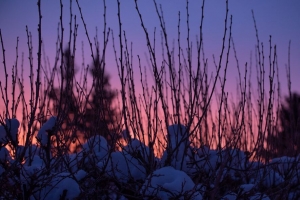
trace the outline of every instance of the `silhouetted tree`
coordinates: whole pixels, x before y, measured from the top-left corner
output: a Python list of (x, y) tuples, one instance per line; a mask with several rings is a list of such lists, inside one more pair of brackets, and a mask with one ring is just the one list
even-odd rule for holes
[(57, 130), (56, 138), (53, 138), (53, 141), (55, 141), (56, 145), (61, 147), (59, 151), (68, 151), (71, 143), (77, 136), (80, 127), (78, 125), (81, 123), (78, 123), (80, 118), (80, 106), (74, 93), (75, 75), (77, 71), (75, 66), (74, 57), (74, 53), (68, 48), (63, 51), (63, 61), (60, 70), (61, 78), (60, 87), (52, 87), (48, 95), (53, 104), (52, 105), (53, 110), (53, 114), (59, 116), (60, 119), (64, 119), (61, 121), (62, 125), (60, 129), (61, 130)]
[(89, 106), (86, 110), (85, 118), (89, 128), (91, 134), (99, 134), (106, 138), (108, 142), (111, 146), (114, 146), (114, 142), (118, 137), (119, 134), (114, 134), (116, 133), (115, 129), (117, 122), (117, 118), (118, 114), (116, 110), (113, 106), (113, 102), (117, 96), (116, 92), (111, 89), (110, 81), (110, 77), (105, 71), (105, 63), (102, 61), (98, 55), (94, 61), (90, 70), (90, 74), (92, 75), (93, 79), (93, 89), (91, 99), (88, 104)]
[(75, 71), (74, 55), (71, 54), (71, 50), (67, 48), (64, 52), (64, 61), (60, 71), (61, 75), (61, 88), (57, 88), (53, 87), (49, 94), (49, 98), (55, 101), (53, 103), (55, 114), (59, 114), (62, 110), (67, 111), (66, 113), (72, 112), (72, 113), (78, 110), (78, 105), (76, 105), (76, 99), (74, 95), (73, 88), (73, 84), (74, 84), (76, 69)]
[(286, 97), (284, 101), (281, 105), (279, 112), (279, 117), (281, 130), (278, 130), (276, 135), (269, 135), (267, 139), (270, 153), (268, 154), (272, 157), (287, 156), (294, 156), (300, 153), (300, 95), (296, 93), (292, 93), (291, 95)]
[[(110, 86), (110, 77), (105, 71), (104, 65), (100, 60), (98, 55), (96, 59), (93, 63), (90, 72), (93, 78), (93, 89), (87, 104), (79, 101), (77, 96), (74, 92), (75, 75), (77, 71), (75, 67), (74, 56), (69, 48), (64, 51), (64, 62), (60, 72), (62, 80), (60, 89), (53, 87), (49, 94), (49, 97), (53, 103), (54, 114), (59, 115), (63, 120), (63, 124), (61, 129), (58, 134), (60, 138), (61, 146), (69, 147), (72, 141), (74, 141), (79, 138), (87, 139), (94, 135), (99, 134), (106, 138), (109, 141), (114, 141), (115, 135), (112, 128), (117, 114), (116, 110), (112, 106), (114, 100), (116, 96), (116, 92), (113, 91)], [(110, 142), (111, 146), (112, 142)]]

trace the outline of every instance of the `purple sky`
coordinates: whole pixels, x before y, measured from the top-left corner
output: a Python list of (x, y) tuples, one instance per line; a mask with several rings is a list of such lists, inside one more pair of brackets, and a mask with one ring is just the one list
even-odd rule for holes
[[(250, 52), (253, 51), (253, 59), (256, 42), (255, 33), (251, 11), (253, 8), (255, 14), (260, 40), (265, 46), (266, 65), (268, 65), (269, 35), (272, 35), (273, 43), (277, 45), (277, 51), (281, 85), (283, 92), (286, 92), (286, 84), (285, 66), (288, 60), (288, 44), (290, 39), (292, 41), (291, 48), (291, 60), (292, 90), (300, 92), (300, 5), (300, 1), (296, 0), (285, 1), (273, 0), (255, 0), (249, 1), (229, 0), (229, 14), (233, 14), (233, 28), (232, 35), (234, 39), (242, 72), (246, 61), (248, 63), (250, 59)], [(26, 43), (27, 42), (25, 28), (26, 24), (33, 35), (33, 40), (37, 42), (37, 33), (38, 15), (36, 1), (11, 0), (9, 1), (0, 1), (0, 26), (2, 33), (6, 50), (7, 62), (9, 68), (13, 65), (15, 57), (16, 36), (20, 37), (19, 55), (24, 51), (26, 59), (28, 54)], [(213, 53), (218, 58), (221, 48), (224, 27), (225, 11), (225, 1), (210, 0), (206, 1), (204, 17), (204, 48), (210, 66), (214, 69), (212, 57)], [(134, 57), (138, 54), (143, 58), (147, 50), (146, 45), (145, 36), (140, 25), (137, 13), (135, 9), (133, 0), (123, 0), (121, 3), (121, 11), (123, 27), (126, 32), (128, 41), (133, 42), (134, 52)], [(57, 36), (57, 27), (60, 15), (59, 8), (59, 1), (51, 1), (42, 1), (43, 29), (43, 41), (46, 48), (46, 53), (50, 60), (51, 65), (54, 65), (55, 44)], [(182, 35), (185, 35), (185, 1), (181, 0), (161, 0), (156, 2), (162, 5), (167, 26), (168, 35), (171, 43), (174, 38), (176, 42), (177, 36), (178, 11), (180, 11), (182, 18)], [(81, 0), (80, 2), (85, 20), (91, 37), (95, 36), (95, 27), (97, 26), (99, 30), (99, 36), (101, 36), (103, 21), (102, 17), (103, 11), (103, 3), (99, 0), (91, 0), (85, 1)], [(139, 5), (146, 25), (150, 33), (153, 33), (154, 27), (159, 27), (158, 19), (152, 1), (140, 0)], [(81, 61), (81, 42), (84, 42), (86, 55), (84, 60), (87, 64), (91, 63), (89, 50), (82, 23), (79, 17), (76, 2), (73, 2), (74, 14), (78, 15), (79, 30), (77, 42), (77, 58), (76, 62), (80, 67)], [(197, 0), (190, 0), (190, 14), (191, 38), (194, 42), (199, 30), (199, 21), (201, 14), (201, 3)], [(107, 0), (107, 19), (108, 27), (114, 30), (116, 40), (117, 38), (118, 25), (117, 16), (117, 1)], [(108, 70), (112, 78), (112, 86), (119, 87), (118, 78), (110, 40), (107, 59)], [(236, 71), (235, 62), (232, 60), (228, 69), (228, 87), (235, 91), (236, 77)], [(65, 27), (67, 30), (69, 19), (69, 1), (63, 1), (65, 5), (64, 8), (64, 19)], [(38, 49), (36, 43), (34, 43), (34, 57)], [(253, 68), (253, 78), (255, 78), (255, 68)], [(2, 63), (2, 51), (0, 58)], [(1, 81), (3, 77), (0, 72)], [(182, 42), (186, 39), (182, 37)], [(28, 63), (27, 59), (24, 63)], [(158, 33), (157, 38), (160, 37)]]

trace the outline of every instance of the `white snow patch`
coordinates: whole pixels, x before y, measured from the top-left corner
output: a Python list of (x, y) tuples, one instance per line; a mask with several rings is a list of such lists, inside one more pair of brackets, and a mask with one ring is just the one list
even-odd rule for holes
[(232, 192), (230, 193), (229, 193), (222, 197), (221, 200), (236, 200), (237, 198), (237, 194)]
[(16, 142), (17, 138), (18, 130), (20, 124), (18, 120), (14, 118), (12, 119), (6, 119), (5, 121), (5, 125), (7, 129), (7, 131), (4, 126), (0, 126), (0, 142), (5, 143), (7, 143), (9, 138), (7, 134), (7, 132), (8, 131), (13, 141)]
[(87, 156), (85, 159), (85, 163), (87, 167), (96, 164), (102, 160), (107, 160), (107, 159), (109, 152), (109, 146), (105, 138), (99, 135), (97, 135), (88, 139), (88, 140), (83, 146), (83, 148), (81, 152), (79, 154), (83, 156), (85, 153)]
[[(150, 175), (148, 177), (143, 185), (142, 190), (147, 196), (153, 196), (157, 197), (161, 199), (168, 199), (175, 196), (182, 194), (183, 195), (184, 194), (188, 196), (188, 194), (191, 199), (202, 199), (202, 195), (198, 192), (194, 192), (193, 189), (195, 189), (195, 185), (194, 183), (188, 175), (182, 171), (177, 170), (170, 166), (166, 167), (164, 167), (159, 169), (155, 171)], [(184, 199), (184, 196), (182, 196), (181, 199)]]
[(81, 170), (77, 171), (74, 175), (76, 177), (77, 181), (79, 181), (86, 177), (87, 173), (87, 172), (83, 170)]
[(11, 160), (11, 159), (10, 155), (8, 151), (5, 147), (1, 147), (0, 152), (0, 163), (5, 163)]
[[(146, 176), (146, 172), (145, 168), (141, 165), (137, 159), (133, 157), (129, 154), (125, 152), (113, 152), (110, 157), (106, 166), (105, 170), (108, 176), (110, 176), (116, 178), (120, 181), (125, 183), (132, 179), (136, 181), (137, 180), (144, 180)], [(105, 160), (104, 160), (98, 163), (98, 165), (99, 169), (102, 170), (105, 165), (107, 161)]]
[(40, 156), (34, 155), (30, 166), (27, 162), (25, 166), (24, 164), (21, 170), (21, 182), (26, 185), (32, 184), (34, 182), (36, 183), (43, 179), (44, 176), (41, 176), (42, 171), (45, 167), (44, 161), (39, 157)]
[(48, 140), (48, 131), (51, 131), (55, 125), (57, 118), (53, 116), (47, 121), (47, 122), (43, 124), (43, 125), (39, 131), (37, 137), (40, 142), (42, 146), (47, 146)]
[(187, 165), (185, 157), (186, 153), (186, 151), (190, 143), (189, 140), (188, 136), (189, 134), (185, 126), (179, 124), (175, 124), (168, 127), (168, 141), (167, 148), (164, 153), (162, 158), (162, 162), (164, 166), (166, 161), (169, 156), (169, 152), (171, 155), (171, 164), (175, 169), (187, 171)]
[[(49, 200), (56, 199), (60, 199), (63, 195), (65, 192), (65, 199), (74, 199), (78, 197), (80, 193), (80, 190), (79, 186), (75, 180), (71, 178), (70, 174), (68, 173), (60, 173), (51, 179), (51, 180), (41, 191), (37, 191), (32, 197), (33, 198)], [(49, 175), (53, 176), (53, 174)]]
[(253, 189), (255, 185), (253, 184), (244, 184), (240, 185), (240, 193), (243, 194), (248, 193)]
[(284, 179), (276, 172), (271, 168), (267, 166), (263, 169), (260, 169), (258, 173), (257, 182), (258, 183), (262, 183), (264, 186), (270, 188), (268, 187), (276, 186), (284, 182)]

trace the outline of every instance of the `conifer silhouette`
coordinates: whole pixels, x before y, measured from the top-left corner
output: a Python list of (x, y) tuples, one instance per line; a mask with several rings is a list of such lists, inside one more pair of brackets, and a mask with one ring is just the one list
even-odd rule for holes
[(86, 121), (91, 134), (99, 134), (103, 136), (108, 142), (112, 146), (114, 146), (113, 141), (118, 138), (116, 134), (112, 133), (114, 128), (116, 124), (116, 118), (118, 114), (116, 110), (112, 105), (116, 97), (116, 92), (111, 89), (110, 81), (110, 77), (105, 71), (105, 64), (100, 58), (98, 54), (94, 61), (90, 70), (90, 74), (92, 75), (93, 79), (93, 91), (91, 96), (91, 100), (89, 102), (89, 107), (86, 109), (85, 118)]
[(52, 100), (54, 113), (56, 115), (60, 115), (63, 120), (64, 118), (62, 129), (59, 131), (60, 141), (65, 143), (63, 146), (69, 146), (71, 142), (79, 138), (87, 139), (98, 134), (106, 138), (110, 145), (113, 145), (115, 135), (112, 128), (117, 115), (116, 111), (112, 106), (114, 99), (115, 101), (116, 93), (111, 88), (109, 75), (105, 71), (104, 64), (100, 60), (98, 55), (89, 71), (93, 79), (93, 89), (89, 99), (87, 99), (86, 105), (80, 104), (74, 91), (75, 75), (77, 71), (74, 60), (74, 56), (68, 47), (64, 52), (64, 60), (62, 68), (60, 72), (62, 80), (60, 88), (53, 87), (47, 96)]
[(294, 156), (300, 153), (300, 94), (296, 93), (293, 93), (289, 96), (285, 97), (284, 101), (281, 105), (279, 112), (279, 118), (281, 130), (278, 130), (276, 135), (269, 135), (267, 139), (269, 146), (269, 156), (272, 157), (290, 156)]

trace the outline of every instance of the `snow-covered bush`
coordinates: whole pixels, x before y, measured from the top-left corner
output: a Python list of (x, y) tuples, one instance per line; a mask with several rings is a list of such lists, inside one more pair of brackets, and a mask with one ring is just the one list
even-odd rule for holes
[[(83, 157), (84, 162), (86, 166), (87, 167), (94, 166), (99, 162), (103, 160), (107, 161), (109, 154), (109, 152), (110, 148), (105, 138), (99, 135), (97, 135), (88, 139), (86, 143), (84, 144), (83, 145), (82, 150), (79, 154), (79, 157)], [(78, 157), (78, 155), (74, 155), (73, 157)]]
[(162, 160), (163, 165), (168, 166), (168, 165), (174, 167), (175, 169), (182, 170), (186, 170), (187, 168), (186, 152), (188, 148), (190, 143), (189, 140), (189, 134), (187, 131), (186, 127), (182, 125), (175, 124), (170, 126), (169, 126), (167, 130), (168, 134), (167, 135), (168, 140), (167, 141), (167, 147), (163, 155)]
[(196, 152), (193, 159), (195, 164), (194, 163), (194, 167), (198, 172), (202, 171), (206, 174), (210, 176), (216, 170), (219, 163), (219, 155), (218, 151), (214, 150), (210, 150), (207, 146), (204, 146), (196, 150)]
[(48, 144), (48, 140), (49, 140), (56, 122), (57, 118), (53, 116), (46, 122), (45, 122), (41, 128), (38, 133), (37, 138), (41, 145), (42, 146), (47, 146)]
[(18, 133), (18, 129), (20, 124), (18, 120), (14, 118), (12, 119), (6, 119), (4, 125), (0, 126), (0, 142), (3, 143), (8, 143), (11, 139), (14, 143), (15, 142), (17, 141)]
[[(185, 15), (178, 14), (177, 38), (168, 35), (175, 31), (166, 27), (163, 9), (154, 0), (153, 21), (158, 18), (158, 24), (153, 33), (149, 32), (148, 21), (144, 19), (140, 3), (149, 1), (132, 1), (137, 17), (140, 29), (133, 25), (135, 33), (145, 35), (146, 60), (142, 60), (140, 56), (141, 51), (135, 51), (130, 40), (135, 37), (129, 36), (124, 28), (128, 24), (122, 22), (123, 12), (123, 1), (117, 0), (117, 18), (108, 19), (106, 1), (104, 1), (103, 11), (102, 36), (91, 41), (90, 31), (86, 25), (83, 10), (78, 1), (70, 1), (70, 27), (65, 26), (65, 2), (60, 1), (61, 13), (53, 69), (50, 65), (43, 45), (48, 44), (42, 28), (48, 25), (42, 23), (46, 17), (42, 16), (43, 4), (38, 0), (39, 19), (37, 41), (26, 27), (29, 65), (18, 62), (18, 54), (11, 70), (7, 70), (3, 37), (0, 30), (1, 62), (4, 66), (0, 70), (0, 91), (0, 199), (196, 199), (300, 199), (300, 156), (294, 156), (294, 152), (299, 153), (297, 126), (288, 126), (300, 120), (290, 119), (298, 114), (285, 113), (281, 117), (285, 125), (285, 132), (281, 132), (277, 123), (280, 112), (280, 92), (277, 65), (277, 52), (270, 39), (269, 65), (265, 63), (266, 57), (263, 43), (259, 40), (255, 17), (253, 16), (256, 35), (255, 63), (257, 75), (257, 94), (253, 94), (254, 85), (248, 64), (245, 65), (245, 74), (241, 73), (232, 34), (232, 21), (230, 17), (228, 0), (225, 4), (225, 28), (223, 34), (222, 51), (211, 60), (204, 51), (203, 20), (205, 11), (204, 0), (199, 15), (194, 19), (201, 19), (198, 25), (190, 26), (190, 2), (185, 0)], [(237, 68), (238, 79), (236, 99), (229, 103), (230, 92), (226, 84), (228, 68), (232, 68), (231, 57), (235, 57)], [(81, 33), (83, 27), (88, 43), (92, 65), (86, 65), (84, 58), (86, 50), (82, 43), (82, 67), (78, 68), (76, 64), (78, 52), (77, 34)], [(117, 93), (110, 88), (109, 76), (105, 70), (113, 67), (115, 62), (120, 87)], [(288, 156), (282, 156), (286, 148), (295, 151), (288, 152)], [(181, 21), (185, 21), (186, 33), (182, 29)], [(299, 109), (297, 104), (291, 107), (293, 112)], [(161, 33), (160, 41), (156, 36), (157, 32)], [(197, 35), (196, 41), (192, 41), (192, 35)], [(116, 28), (107, 23), (116, 23)], [(138, 84), (135, 75), (140, 75)], [(152, 78), (150, 83), (148, 79), (149, 73)], [(279, 138), (287, 141), (275, 141)], [(196, 34), (193, 27), (198, 27)], [(167, 18), (174, 19), (174, 15)], [(282, 157), (275, 158), (276, 154)], [(113, 61), (110, 54), (114, 55)]]
[(265, 167), (259, 170), (256, 179), (256, 183), (259, 184), (260, 184), (265, 187), (268, 188), (276, 186), (278, 186), (284, 182), (284, 180), (278, 173), (268, 166)]
[(300, 168), (300, 158), (299, 156), (295, 157), (289, 157), (285, 156), (283, 157), (271, 159), (273, 160), (270, 162), (270, 166), (278, 173), (283, 177), (285, 178), (289, 178), (294, 176)]
[(140, 161), (146, 163), (144, 164), (149, 164), (150, 161), (149, 158), (154, 156), (154, 153), (150, 151), (149, 147), (148, 147), (143, 143), (137, 139), (131, 139), (128, 144), (124, 147), (123, 151), (124, 151), (134, 156), (144, 159)]
[[(146, 176), (146, 170), (143, 165), (141, 165), (137, 159), (133, 157), (129, 154), (125, 152), (112, 152), (110, 156), (108, 161), (103, 160), (105, 161), (101, 161), (97, 164), (100, 170), (105, 170), (106, 174), (110, 177), (115, 179), (121, 182), (126, 183), (131, 180), (137, 181), (138, 180), (144, 180)], [(105, 167), (106, 162), (108, 163)]]
[(196, 188), (194, 183), (189, 176), (185, 173), (179, 170), (174, 169), (174, 168), (170, 166), (168, 167), (164, 167), (157, 170), (148, 176), (142, 188), (142, 193), (151, 199), (151, 198), (156, 197), (160, 199), (168, 199), (172, 198), (183, 199), (202, 199), (202, 195), (198, 192), (196, 192)]
[(4, 173), (2, 172), (5, 172), (5, 168), (9, 166), (9, 162), (11, 161), (11, 157), (8, 150), (4, 147), (3, 146), (0, 150), (0, 175)]
[(43, 199), (47, 200), (56, 199), (73, 199), (77, 198), (80, 194), (81, 193), (80, 188), (76, 180), (74, 180), (70, 173), (60, 173), (58, 174), (51, 174), (51, 180), (50, 178), (46, 178), (48, 181), (43, 187), (33, 193), (31, 197), (33, 199)]

